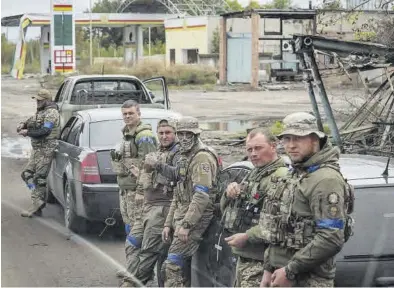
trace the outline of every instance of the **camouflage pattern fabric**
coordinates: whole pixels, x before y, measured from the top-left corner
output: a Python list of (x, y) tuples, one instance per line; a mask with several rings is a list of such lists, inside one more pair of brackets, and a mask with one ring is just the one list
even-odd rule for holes
[(294, 286), (297, 287), (334, 287), (334, 280), (332, 279), (328, 279), (320, 277), (317, 276), (313, 274), (309, 274), (309, 275), (302, 277), (301, 277), (294, 282), (296, 282)]
[(33, 204), (37, 204), (38, 200), (45, 201), (46, 188), (47, 182), (46, 180), (54, 154), (54, 150), (57, 146), (57, 141), (52, 141), (54, 142), (46, 143), (45, 147), (33, 149), (29, 159), (28, 163), (25, 167), (22, 173), (25, 182), (28, 187), (31, 191), (31, 197)]
[(236, 287), (259, 287), (264, 273), (263, 262), (257, 260), (249, 259), (242, 257), (238, 257), (237, 265), (236, 270)]
[(166, 256), (170, 244), (163, 243), (161, 234), (163, 229), (164, 223), (169, 211), (169, 207), (163, 206), (145, 205), (143, 212), (144, 217), (143, 224), (144, 229), (140, 249), (133, 245), (128, 245), (126, 252), (131, 254), (127, 257), (128, 261), (128, 270), (140, 281), (145, 285), (147, 283), (154, 278), (154, 268), (157, 261), (163, 262)]
[(291, 135), (304, 136), (315, 133), (319, 138), (324, 138), (325, 136), (324, 132), (318, 130), (317, 121), (315, 117), (311, 114), (304, 112), (296, 112), (298, 113), (293, 113), (285, 117), (283, 121), (284, 127), (284, 131), (277, 136), (280, 138), (284, 135)]
[(120, 210), (122, 217), (124, 223), (127, 224), (133, 225), (134, 221), (133, 213), (134, 205), (135, 191), (134, 191), (130, 189), (120, 189), (119, 194), (120, 206)]
[(35, 117), (31, 117), (26, 121), (20, 124), (18, 128), (24, 129), (28, 129), (28, 136), (30, 131), (37, 130), (45, 127), (51, 129), (49, 134), (44, 137), (31, 137), (31, 144), (33, 149), (28, 163), (21, 174), (23, 180), (31, 191), (31, 198), (34, 206), (37, 208), (39, 203), (45, 202), (45, 197), (47, 181), (46, 180), (54, 154), (54, 151), (58, 144), (57, 139), (60, 133), (60, 116), (56, 104), (49, 103), (46, 107), (37, 111)]
[[(200, 244), (204, 232), (210, 224), (210, 218), (203, 217), (197, 227), (190, 232), (189, 238), (188, 242), (185, 243), (179, 240), (177, 235), (177, 231), (175, 231), (174, 238), (172, 242), (168, 252), (168, 256), (163, 266), (165, 271), (165, 287), (191, 287), (191, 263), (192, 257), (196, 252)], [(179, 230), (179, 226), (177, 230)]]

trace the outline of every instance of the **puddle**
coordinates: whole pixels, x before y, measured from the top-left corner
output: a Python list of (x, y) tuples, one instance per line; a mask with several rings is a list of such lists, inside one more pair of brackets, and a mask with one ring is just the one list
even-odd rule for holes
[(232, 120), (228, 121), (204, 121), (200, 122), (200, 128), (204, 130), (205, 131), (218, 131), (237, 132), (242, 132), (246, 131), (246, 129), (252, 128), (258, 126), (259, 122), (260, 121), (248, 120)]
[(30, 139), (28, 138), (19, 137), (17, 138), (13, 138), (3, 137), (1, 140), (1, 155), (2, 157), (13, 158), (28, 158), (30, 157), (31, 149)]

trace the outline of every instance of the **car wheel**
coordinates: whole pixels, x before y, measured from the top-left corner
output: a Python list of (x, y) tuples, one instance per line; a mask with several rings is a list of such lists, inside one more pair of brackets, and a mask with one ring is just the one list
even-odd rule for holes
[(69, 181), (67, 180), (64, 187), (65, 195), (64, 217), (65, 223), (66, 228), (76, 233), (81, 233), (85, 232), (86, 228), (85, 222), (83, 218), (78, 216), (75, 212), (76, 208), (74, 197), (72, 196), (71, 187)]
[(46, 203), (50, 203), (52, 204), (57, 203), (57, 201), (52, 192), (50, 191), (52, 191), (48, 184), (47, 183), (45, 197)]

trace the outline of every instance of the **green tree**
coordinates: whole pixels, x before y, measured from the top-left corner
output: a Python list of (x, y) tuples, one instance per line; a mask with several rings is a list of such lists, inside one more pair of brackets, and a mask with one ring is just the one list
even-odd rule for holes
[(261, 8), (260, 4), (257, 1), (253, 0), (254, 1), (250, 1), (250, 2), (245, 8), (245, 10), (256, 9), (257, 9)]
[(288, 9), (292, 7), (292, 0), (274, 0), (269, 3), (262, 5), (261, 8), (268, 9)]
[(230, 10), (233, 11), (240, 11), (244, 9), (242, 5), (236, 0), (226, 0), (227, 4), (228, 5)]

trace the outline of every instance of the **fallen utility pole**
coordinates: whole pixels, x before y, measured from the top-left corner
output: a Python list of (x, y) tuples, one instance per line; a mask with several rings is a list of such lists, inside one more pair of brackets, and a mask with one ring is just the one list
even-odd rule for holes
[[(319, 93), (329, 126), (331, 130), (334, 143), (343, 151), (344, 147), (344, 139), (342, 139), (333, 114), (315, 57), (315, 50), (323, 51), (341, 62), (341, 67), (346, 72), (353, 70), (362, 71), (380, 68), (394, 65), (394, 49), (378, 44), (373, 44), (345, 41), (318, 36), (310, 35), (294, 35), (292, 43), (293, 53), (297, 54), (300, 60), (302, 66), (310, 68), (313, 77), (313, 81)], [(346, 139), (361, 131), (377, 130), (377, 126), (373, 124), (360, 127), (370, 114), (379, 122), (391, 123), (394, 116), (393, 106), (394, 102), (393, 91), (394, 93), (394, 86), (391, 81), (394, 72), (390, 76), (386, 68), (386, 74), (387, 80), (371, 95), (367, 101), (345, 125), (347, 129), (351, 124), (355, 124), (352, 130), (341, 132)], [(314, 94), (312, 85), (308, 85), (307, 88), (311, 101), (312, 107), (318, 121), (322, 119), (321, 118)], [(382, 137), (378, 147), (383, 149), (386, 144), (393, 136), (389, 137), (391, 125), (387, 125)], [(366, 115), (359, 122), (354, 121), (361, 115)], [(380, 113), (374, 113), (375, 110), (382, 108)], [(387, 94), (387, 83), (391, 93)], [(384, 117), (380, 118), (384, 110), (386, 110)], [(387, 101), (384, 105), (380, 102)], [(380, 94), (376, 101), (372, 102)], [(309, 70), (304, 70), (304, 74)], [(373, 104), (368, 107), (369, 103)]]

